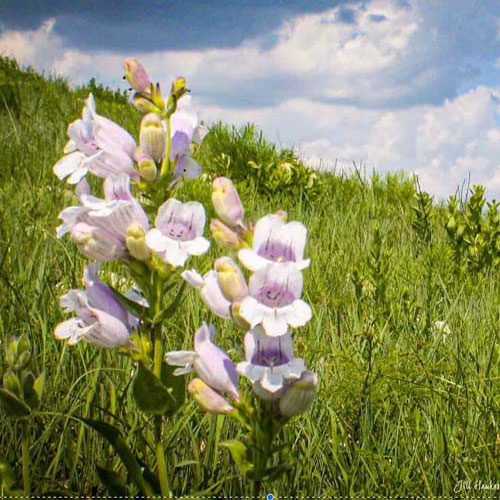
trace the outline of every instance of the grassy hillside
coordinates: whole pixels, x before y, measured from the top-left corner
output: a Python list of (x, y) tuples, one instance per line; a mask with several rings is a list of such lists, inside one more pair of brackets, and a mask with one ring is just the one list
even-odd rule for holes
[[(305, 272), (304, 298), (313, 308), (313, 320), (295, 334), (295, 351), (320, 378), (319, 395), (308, 413), (293, 420), (287, 431), (294, 437), (297, 465), (271, 487), (280, 496), (337, 496), (398, 495), (451, 496), (459, 481), (498, 483), (500, 450), (499, 332), (500, 316), (500, 284), (497, 260), (486, 257), (498, 250), (498, 233), (466, 203), (458, 206), (454, 221), (464, 220), (486, 234), (490, 246), (476, 259), (473, 244), (455, 236), (447, 207), (431, 206), (426, 196), (415, 192), (413, 181), (401, 175), (366, 178), (319, 173), (312, 190), (294, 188), (311, 174), (292, 153), (268, 143), (251, 128), (237, 129), (220, 124), (213, 128), (197, 156), (208, 175), (227, 174), (235, 179), (249, 220), (283, 208), (291, 220), (300, 220), (309, 228), (306, 254), (313, 262)], [(97, 463), (123, 470), (118, 459), (99, 437), (71, 416), (101, 418), (122, 428), (131, 447), (147, 462), (153, 456), (149, 442), (136, 439), (135, 429), (152, 425), (134, 410), (129, 389), (132, 362), (111, 350), (99, 349), (83, 342), (70, 349), (54, 339), (52, 330), (64, 317), (57, 300), (71, 288), (79, 287), (85, 261), (68, 238), (56, 239), (57, 214), (74, 199), (71, 191), (51, 171), (63, 152), (67, 125), (79, 116), (89, 87), (72, 91), (62, 79), (46, 79), (30, 70), (21, 72), (13, 61), (0, 58), (0, 352), (13, 335), (28, 334), (33, 344), (33, 372), (47, 372), (46, 394), (32, 427), (30, 445), (34, 493), (61, 491), (87, 495), (104, 493), (96, 473)], [(199, 493), (237, 498), (251, 493), (250, 486), (241, 479), (226, 449), (218, 448), (216, 437), (232, 437), (235, 431), (226, 419), (203, 415), (191, 400), (167, 430), (167, 460), (174, 477), (172, 488), (178, 496)], [(216, 324), (220, 343), (234, 358), (242, 359), (242, 334), (206, 311), (194, 290), (188, 293), (182, 317), (171, 318), (165, 342), (168, 349), (190, 349), (194, 331), (205, 318)], [(98, 112), (120, 123), (137, 138), (139, 117), (123, 96), (94, 85)], [(21, 485), (21, 425), (0, 411), (0, 456), (14, 468), (17, 485)], [(201, 201), (207, 209), (207, 220), (214, 216), (210, 201), (211, 185), (205, 178), (187, 183), (181, 197)], [(213, 246), (209, 253), (188, 263), (204, 273), (222, 252)], [(436, 327), (435, 321), (446, 321), (450, 331)], [(292, 164), (295, 178), (288, 180), (289, 170), (283, 163)]]

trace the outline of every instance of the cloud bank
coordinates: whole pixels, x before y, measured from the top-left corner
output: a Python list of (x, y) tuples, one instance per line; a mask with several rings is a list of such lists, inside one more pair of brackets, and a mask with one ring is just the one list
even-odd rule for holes
[(5, 30), (0, 33), (0, 52), (15, 56), (19, 62), (67, 76), (72, 82), (81, 83), (93, 77), (114, 86), (121, 86), (121, 63), (125, 56), (137, 56), (150, 71), (152, 79), (167, 83), (181, 73), (186, 76), (205, 118), (211, 121), (221, 119), (235, 123), (252, 121), (259, 125), (271, 139), (277, 139), (284, 145), (298, 147), (311, 165), (349, 164), (354, 160), (378, 171), (406, 169), (418, 173), (422, 187), (438, 197), (448, 197), (470, 174), (472, 183), (485, 184), (489, 197), (500, 198), (500, 87), (480, 83), (481, 72), (498, 72), (498, 20), (495, 16), (494, 2), (451, 2), (374, 0), (338, 6), (321, 12), (298, 15), (272, 31), (250, 38), (235, 46), (185, 51), (161, 50), (131, 54), (107, 50), (85, 51), (67, 44), (55, 30), (58, 20), (52, 17), (33, 30)]

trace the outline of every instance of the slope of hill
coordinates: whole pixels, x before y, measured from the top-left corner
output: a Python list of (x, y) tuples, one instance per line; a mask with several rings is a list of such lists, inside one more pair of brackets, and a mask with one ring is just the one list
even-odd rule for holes
[[(234, 173), (248, 219), (253, 220), (279, 209), (287, 210), (289, 220), (301, 220), (309, 228), (306, 254), (313, 262), (305, 274), (304, 296), (314, 310), (312, 321), (294, 335), (296, 351), (320, 377), (319, 395), (309, 413), (294, 420), (287, 433), (297, 436), (293, 454), (295, 465), (271, 487), (277, 495), (357, 497), (379, 495), (451, 496), (466, 481), (490, 484), (497, 480), (500, 447), (499, 410), (499, 350), (500, 298), (498, 266), (498, 226), (494, 233), (495, 206), (489, 220), (465, 203), (454, 216), (456, 224), (476, 218), (478, 233), (490, 235), (489, 251), (495, 257), (473, 266), (476, 245), (454, 238), (448, 209), (431, 205), (428, 197), (415, 191), (413, 181), (401, 175), (365, 179), (358, 175), (316, 174), (314, 196), (290, 186), (281, 190), (291, 163), (305, 180), (310, 173), (293, 153), (268, 143), (255, 131), (216, 125), (197, 154), (208, 176)], [(118, 460), (96, 435), (70, 416), (106, 419), (123, 429), (131, 446), (146, 463), (153, 456), (150, 442), (138, 439), (133, 430), (151, 425), (134, 411), (129, 389), (131, 361), (111, 350), (98, 349), (83, 342), (69, 349), (53, 338), (53, 327), (64, 318), (57, 299), (69, 289), (79, 287), (84, 261), (68, 239), (56, 239), (57, 214), (75, 198), (70, 188), (56, 178), (51, 169), (62, 154), (68, 124), (79, 116), (89, 89), (95, 93), (98, 111), (138, 135), (139, 116), (123, 95), (94, 84), (72, 91), (63, 79), (43, 77), (30, 70), (20, 70), (14, 61), (0, 57), (0, 353), (0, 376), (5, 366), (1, 359), (11, 336), (28, 335), (32, 343), (32, 372), (46, 372), (46, 394), (29, 430), (33, 493), (56, 491), (89, 495), (104, 492), (95, 470), (98, 463), (123, 471)], [(177, 496), (200, 493), (238, 498), (252, 493), (250, 486), (240, 479), (227, 450), (217, 447), (216, 439), (231, 436), (235, 429), (221, 417), (204, 416), (190, 402), (167, 432), (167, 462), (174, 479), (171, 487)], [(182, 317), (173, 318), (165, 343), (169, 349), (190, 349), (192, 334), (205, 317), (216, 323), (220, 345), (241, 357), (242, 335), (206, 312), (195, 293), (188, 294)], [(13, 466), (16, 485), (21, 486), (21, 424), (0, 411), (0, 459)], [(181, 197), (202, 201), (211, 219), (210, 183), (204, 178), (188, 182)], [(207, 271), (221, 251), (215, 248), (191, 265)]]

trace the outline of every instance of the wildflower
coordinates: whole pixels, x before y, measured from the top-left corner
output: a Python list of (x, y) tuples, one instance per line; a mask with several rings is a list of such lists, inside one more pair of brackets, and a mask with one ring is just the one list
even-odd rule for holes
[(244, 340), (246, 361), (238, 363), (237, 372), (246, 377), (253, 383), (253, 387), (257, 395), (263, 399), (278, 399), (293, 380), (298, 380), (306, 368), (302, 359), (295, 358), (293, 354), (293, 346), (291, 334), (288, 330), (284, 335), (277, 337), (269, 337), (260, 325), (246, 333)]
[(90, 343), (106, 348), (123, 346), (128, 347), (133, 347), (130, 336), (133, 327), (137, 324), (138, 320), (127, 312), (114, 295), (110, 287), (101, 282), (98, 277), (98, 266), (90, 263), (85, 270), (84, 277), (85, 291), (79, 290), (71, 290), (60, 299), (61, 306), (68, 312), (75, 312), (76, 316), (57, 325), (54, 334), (57, 339), (68, 339), (68, 343), (72, 345), (83, 339)]
[(252, 249), (243, 249), (239, 251), (238, 256), (243, 265), (250, 270), (255, 271), (265, 266), (271, 262), (286, 263), (291, 262), (300, 270), (308, 267), (310, 263), (309, 259), (304, 260), (303, 257), (307, 233), (307, 229), (302, 223), (294, 221), (286, 224), (281, 215), (273, 214), (261, 218), (256, 224), (254, 231)]
[(218, 177), (213, 182), (212, 203), (217, 214), (224, 223), (231, 227), (235, 227), (238, 226), (243, 227), (243, 222), (244, 210), (239, 195), (230, 179), (223, 177)]
[(155, 222), (155, 228), (146, 233), (146, 244), (153, 251), (165, 262), (175, 267), (182, 266), (190, 255), (201, 255), (209, 250), (210, 242), (201, 236), (204, 230), (205, 220), (205, 212), (203, 206), (198, 202), (182, 203), (172, 197), (160, 207)]
[(301, 273), (293, 263), (285, 264), (270, 264), (256, 271), (249, 280), (249, 287), (250, 295), (242, 300), (239, 313), (253, 328), (261, 323), (267, 335), (274, 336), (285, 335), (289, 326), (294, 327), (302, 326), (312, 318), (312, 312), (310, 306), (300, 298), (303, 286), (303, 278)]
[[(199, 121), (197, 112), (192, 103), (191, 96), (185, 96), (178, 100), (176, 111), (172, 115), (170, 119), (171, 150), (170, 155), (170, 160), (176, 162), (176, 167), (174, 173), (174, 177), (184, 176), (188, 178), (197, 178), (201, 173), (201, 168), (189, 153), (191, 142), (201, 143), (206, 133), (206, 128), (199, 126)], [(165, 129), (167, 124), (164, 124)]]
[(138, 174), (134, 169), (133, 157), (136, 149), (135, 141), (127, 131), (112, 121), (97, 114), (93, 95), (90, 93), (82, 113), (82, 118), (71, 123), (68, 127), (68, 134), (70, 138), (64, 149), (65, 156), (54, 165), (54, 172), (61, 180), (67, 177), (70, 184), (76, 184), (89, 172), (97, 176), (105, 178), (109, 176), (125, 173), (134, 179), (138, 179)]
[(301, 375), (299, 379), (291, 384), (280, 399), (279, 406), (281, 414), (286, 417), (291, 417), (303, 413), (308, 410), (316, 396), (318, 379), (316, 374), (310, 371), (304, 371)]
[(117, 177), (108, 177), (104, 183), (104, 189), (105, 199), (97, 198), (89, 194), (80, 194), (81, 205), (68, 207), (61, 212), (59, 216), (64, 222), (57, 229), (58, 238), (70, 231), (72, 240), (78, 245), (81, 252), (89, 258), (105, 261), (127, 258), (129, 254), (126, 241), (128, 228), (133, 225), (139, 225), (145, 232), (150, 228), (147, 216), (139, 203), (132, 196), (130, 192), (130, 178), (124, 174)]
[(226, 299), (219, 286), (217, 276), (217, 272), (212, 270), (208, 272), (202, 277), (198, 272), (193, 269), (184, 271), (181, 275), (190, 285), (200, 290), (201, 297), (206, 306), (216, 315), (225, 319), (231, 319), (230, 309), (231, 307), (231, 302)]
[(175, 370), (173, 374), (180, 375), (191, 372), (194, 369), (198, 376), (209, 386), (213, 389), (221, 393), (229, 393), (234, 399), (239, 401), (238, 384), (238, 377), (235, 366), (226, 353), (213, 343), (214, 333), (215, 331), (213, 325), (209, 326), (204, 322), (201, 328), (195, 333), (194, 342), (195, 351), (174, 351), (167, 353), (167, 363), (171, 365), (183, 367)]

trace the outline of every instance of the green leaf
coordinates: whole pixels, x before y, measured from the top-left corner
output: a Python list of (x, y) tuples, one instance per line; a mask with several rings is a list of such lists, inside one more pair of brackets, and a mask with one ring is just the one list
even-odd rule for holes
[(43, 370), (42, 372), (37, 378), (34, 383), (33, 387), (38, 396), (38, 397), (41, 401), (42, 398), (45, 386), (45, 373)]
[(186, 286), (186, 282), (183, 281), (173, 302), (166, 308), (162, 311), (157, 314), (152, 320), (152, 324), (157, 324), (161, 323), (173, 313), (179, 304)]
[(161, 380), (157, 377), (141, 362), (139, 362), (138, 370), (134, 378), (132, 386), (132, 394), (140, 410), (146, 413), (160, 415), (172, 410), (175, 411), (176, 405), (175, 399), (170, 393), (168, 389)]
[(8, 493), (14, 484), (15, 482), (15, 477), (14, 472), (12, 468), (8, 462), (4, 461), (0, 461), (0, 491), (4, 491)]
[(219, 443), (219, 446), (222, 446), (228, 448), (234, 461), (244, 475), (253, 469), (253, 465), (250, 461), (250, 453), (248, 447), (242, 442), (236, 439), (232, 439)]
[(95, 430), (107, 440), (115, 450), (124, 464), (129, 474), (131, 479), (137, 486), (143, 494), (150, 494), (151, 489), (145, 481), (140, 467), (133, 453), (127, 446), (118, 429), (109, 424), (96, 420), (78, 417), (83, 422)]
[(20, 400), (14, 394), (9, 391), (4, 389), (0, 389), (0, 403), (3, 410), (10, 416), (18, 418), (29, 416), (31, 413), (30, 407)]
[(172, 408), (166, 412), (166, 416), (172, 416), (184, 403), (186, 394), (185, 377), (173, 375), (176, 367), (170, 365), (163, 361), (161, 368), (161, 379), (163, 383), (169, 390), (170, 395), (174, 397), (174, 404)]
[(147, 307), (141, 305), (122, 294), (113, 287), (109, 285), (113, 292), (116, 298), (122, 305), (126, 309), (138, 318), (143, 320), (147, 318), (149, 310)]
[(113, 470), (102, 467), (97, 464), (97, 471), (99, 478), (110, 494), (119, 497), (127, 498), (128, 494), (128, 488), (126, 487), (125, 480), (121, 475)]
[(39, 406), (40, 401), (37, 393), (34, 388), (35, 379), (33, 373), (29, 372), (24, 375), (22, 382), (23, 392), (24, 396), (24, 400), (33, 411)]

